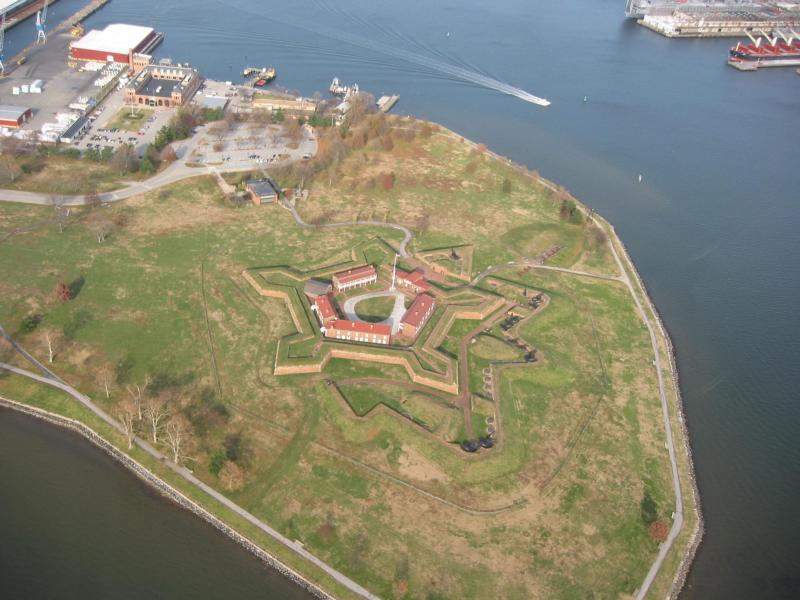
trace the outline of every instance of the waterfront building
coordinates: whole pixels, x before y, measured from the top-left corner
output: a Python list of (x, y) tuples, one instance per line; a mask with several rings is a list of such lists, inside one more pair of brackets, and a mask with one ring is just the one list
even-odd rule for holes
[(70, 43), (69, 50), (69, 57), (73, 60), (104, 62), (115, 62), (133, 66), (133, 55), (138, 54), (147, 54), (163, 39), (163, 35), (150, 27), (116, 23), (108, 25), (103, 30), (91, 30), (78, 40)]
[(190, 100), (201, 84), (202, 78), (197, 70), (189, 66), (157, 65), (150, 64), (144, 67), (126, 86), (126, 103), (130, 105), (143, 105), (153, 107), (180, 107)]

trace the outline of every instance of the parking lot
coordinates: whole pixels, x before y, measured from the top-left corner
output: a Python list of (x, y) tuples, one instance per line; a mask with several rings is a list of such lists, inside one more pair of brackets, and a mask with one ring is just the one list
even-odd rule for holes
[(229, 130), (223, 131), (211, 125), (202, 131), (187, 162), (199, 164), (237, 168), (265, 166), (288, 160), (301, 160), (312, 157), (317, 151), (317, 143), (312, 128), (302, 127), (300, 139), (295, 143), (286, 138), (282, 127), (278, 125), (267, 126), (254, 122), (234, 123)]
[[(0, 97), (3, 103), (32, 109), (33, 115), (31, 120), (24, 128), (28, 130), (40, 130), (41, 126), (48, 122), (53, 122), (57, 113), (69, 112), (68, 105), (81, 96), (91, 96), (98, 90), (93, 84), (98, 75), (92, 72), (66, 68), (65, 59), (69, 42), (73, 39), (66, 33), (55, 33), (48, 36), (47, 45), (34, 47), (29, 53), (24, 64), (14, 69), (6, 76), (0, 79)], [(37, 79), (43, 80), (43, 93), (39, 94), (32, 93), (13, 95), (12, 88), (30, 84)]]

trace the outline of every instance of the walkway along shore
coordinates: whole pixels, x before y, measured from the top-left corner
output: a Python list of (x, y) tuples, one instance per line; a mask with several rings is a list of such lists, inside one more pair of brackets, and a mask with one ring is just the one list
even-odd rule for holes
[[(667, 540), (663, 543), (642, 584), (634, 594), (638, 600), (646, 597), (675, 541), (681, 532), (684, 524), (684, 506), (680, 472), (676, 458), (674, 435), (670, 417), (670, 405), (664, 385), (657, 330), (664, 342), (671, 379), (675, 393), (676, 412), (682, 444), (688, 467), (689, 489), (692, 506), (687, 508), (697, 515), (697, 522), (669, 591), (670, 597), (677, 597), (683, 586), (703, 534), (703, 521), (679, 384), (673, 344), (634, 264), (613, 226), (595, 212), (591, 217), (595, 219), (609, 232), (609, 246), (620, 271), (619, 279), (629, 290), (650, 337), (653, 352), (675, 495), (675, 516)], [(324, 570), (335, 579), (363, 597), (372, 598), (376, 597), (278, 533), (193, 476), (189, 471), (165, 461), (175, 471), (288, 547), (294, 550)], [(207, 174), (176, 164), (145, 182), (102, 195), (102, 200), (113, 202), (190, 177)], [(390, 227), (405, 233), (398, 252), (402, 256), (408, 256), (406, 248), (412, 237), (410, 230), (400, 224), (372, 221), (361, 221), (312, 225), (304, 222), (292, 204), (281, 202), (282, 206), (290, 211), (297, 225), (304, 228), (315, 227), (327, 227), (336, 228), (362, 225)], [(0, 190), (0, 200), (45, 204), (50, 200), (45, 194)], [(52, 379), (27, 372), (23, 374), (63, 389), (85, 404), (81, 397), (91, 404), (90, 400), (62, 382), (58, 386)], [(533, 177), (528, 171), (504, 157), (487, 150), (486, 154), (517, 170), (521, 174)], [(81, 205), (85, 203), (85, 196), (61, 197), (67, 205)], [(451, 136), (477, 148), (476, 143), (443, 128), (444, 132), (436, 135)], [(137, 438), (136, 443), (152, 455), (162, 456), (146, 442)], [(556, 191), (558, 186), (539, 176), (537, 181), (552, 191)], [(633, 278), (644, 299), (646, 306), (639, 299), (628, 272), (633, 273)], [(119, 430), (119, 425), (104, 412), (101, 417)], [(589, 212), (585, 205), (576, 199), (576, 203), (588, 217)], [(471, 284), (476, 285), (488, 272), (478, 274)], [(525, 260), (505, 266), (526, 265)], [(8, 365), (0, 364), (0, 368), (17, 369)], [(86, 405), (96, 413), (100, 408)], [(648, 316), (648, 311), (653, 317), (655, 328)]]

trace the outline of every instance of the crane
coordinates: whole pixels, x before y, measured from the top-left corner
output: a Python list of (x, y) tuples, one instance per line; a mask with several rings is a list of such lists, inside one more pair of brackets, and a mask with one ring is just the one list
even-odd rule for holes
[(36, 42), (37, 44), (46, 42), (46, 37), (45, 28), (47, 13), (48, 0), (44, 0), (42, 10), (38, 11), (36, 19), (37, 38)]
[(4, 37), (6, 25), (6, 11), (3, 11), (2, 16), (0, 19), (0, 77), (5, 76), (4, 55)]

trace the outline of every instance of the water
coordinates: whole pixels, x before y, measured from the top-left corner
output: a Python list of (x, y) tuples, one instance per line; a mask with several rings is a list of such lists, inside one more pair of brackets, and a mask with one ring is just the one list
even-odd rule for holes
[(310, 596), (257, 561), (250, 554), (186, 511), (179, 510), (79, 436), (6, 409), (0, 409), (0, 530), (0, 597), (11, 599), (57, 598), (62, 599), (106, 598), (125, 599), (156, 598), (182, 599), (213, 598), (306, 599)]
[[(380, 2), (318, 0), (267, 5), (256, 0), (196, 1), (188, 14), (183, 4), (148, 0), (115, 0), (88, 21), (95, 26), (118, 21), (153, 25), (167, 35), (157, 54), (193, 62), (212, 78), (233, 79), (245, 64), (276, 65), (280, 84), (307, 94), (326, 90), (333, 75), (370, 91), (402, 95), (396, 111), (433, 119), (560, 182), (616, 224), (666, 321), (675, 343), (708, 531), (689, 580), (686, 598), (800, 597), (800, 527), (795, 508), (800, 504), (800, 446), (795, 442), (800, 416), (797, 389), (800, 378), (800, 322), (794, 314), (800, 292), (798, 272), (800, 171), (794, 166), (800, 120), (800, 78), (789, 68), (740, 74), (723, 63), (730, 40), (668, 40), (623, 19), (623, 0), (577, 0), (568, 3), (516, 0), (488, 3), (475, 0)], [(440, 68), (444, 62), (551, 100), (546, 110)], [(73, 0), (59, 0), (62, 15)], [(12, 46), (21, 34), (14, 30), (9, 36)]]

